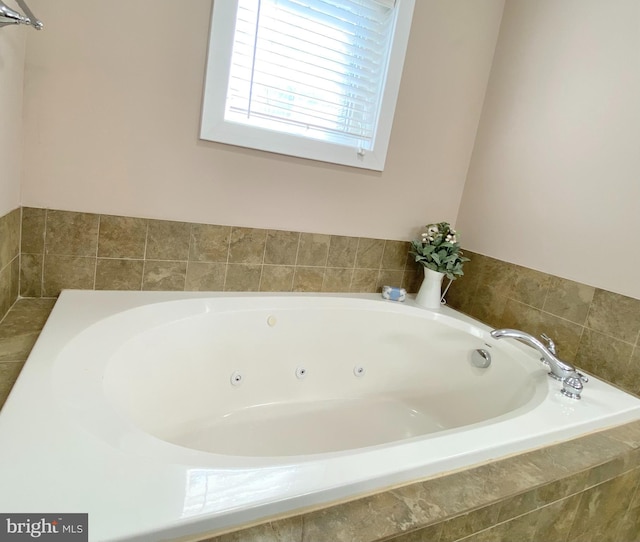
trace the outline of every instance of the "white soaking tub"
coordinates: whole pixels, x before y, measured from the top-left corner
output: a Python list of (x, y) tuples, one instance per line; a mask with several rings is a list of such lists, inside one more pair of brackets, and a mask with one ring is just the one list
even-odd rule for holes
[[(237, 294), (65, 291), (58, 301), (0, 416), (0, 512), (88, 512), (90, 540), (161, 540), (224, 530), (266, 517), (335, 501), (563, 440), (640, 417), (640, 401), (592, 377), (579, 401), (562, 396), (559, 383), (548, 378), (536, 352), (514, 341), (491, 339), (490, 329), (447, 308), (433, 311), (368, 295)], [(480, 348), (491, 355), (491, 366), (479, 369), (472, 361), (472, 353)]]

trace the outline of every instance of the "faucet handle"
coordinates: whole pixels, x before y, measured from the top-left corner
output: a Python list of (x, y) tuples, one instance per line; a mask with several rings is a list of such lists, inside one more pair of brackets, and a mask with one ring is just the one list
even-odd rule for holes
[(557, 348), (555, 342), (545, 333), (541, 333), (541, 337), (546, 343), (546, 345), (548, 349), (553, 355), (557, 355)]
[(581, 382), (585, 383), (589, 382), (589, 378), (587, 376), (582, 373), (578, 371), (576, 371), (576, 373)]
[(583, 382), (581, 377), (577, 372), (576, 374), (568, 377), (563, 380), (563, 387), (561, 393), (566, 396), (573, 399), (580, 399), (583, 388)]

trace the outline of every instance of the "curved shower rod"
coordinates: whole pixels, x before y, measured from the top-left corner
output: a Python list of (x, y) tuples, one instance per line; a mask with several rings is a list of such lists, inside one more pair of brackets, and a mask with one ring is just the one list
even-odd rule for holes
[(0, 28), (8, 25), (17, 24), (24, 24), (32, 26), (37, 30), (41, 30), (43, 27), (43, 23), (36, 18), (24, 0), (16, 0), (20, 7), (22, 8), (24, 15), (8, 7), (0, 0)]

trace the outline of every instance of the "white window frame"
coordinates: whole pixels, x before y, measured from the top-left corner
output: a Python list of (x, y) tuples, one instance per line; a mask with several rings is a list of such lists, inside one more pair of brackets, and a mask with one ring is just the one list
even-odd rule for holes
[(381, 106), (373, 144), (370, 150), (363, 150), (319, 140), (226, 121), (224, 117), (237, 10), (238, 0), (214, 0), (202, 112), (201, 135), (202, 139), (287, 155), (379, 171), (384, 168), (411, 24), (415, 0), (396, 0), (397, 20), (390, 51), (386, 81), (383, 87)]

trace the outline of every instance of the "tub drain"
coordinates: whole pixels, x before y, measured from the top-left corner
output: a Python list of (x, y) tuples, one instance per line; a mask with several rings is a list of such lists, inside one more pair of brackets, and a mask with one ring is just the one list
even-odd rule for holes
[(480, 368), (488, 368), (491, 364), (491, 354), (487, 350), (483, 349), (477, 349), (472, 352), (471, 357), (471, 361), (474, 366)]

